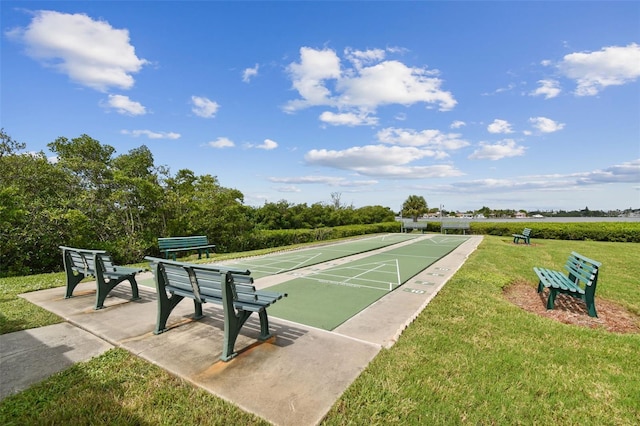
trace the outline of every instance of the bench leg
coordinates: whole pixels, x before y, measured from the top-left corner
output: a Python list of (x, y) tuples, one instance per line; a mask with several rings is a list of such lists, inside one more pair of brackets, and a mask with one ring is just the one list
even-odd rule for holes
[(592, 295), (587, 294), (585, 298), (585, 300), (589, 316), (597, 318), (597, 314), (595, 304), (594, 296)]
[(101, 274), (97, 274), (98, 276), (96, 279), (98, 288), (96, 295), (96, 304), (94, 309), (97, 310), (104, 308), (104, 302), (109, 293), (119, 284), (124, 281), (129, 281), (132, 291), (132, 296), (131, 300), (140, 300), (137, 282), (134, 275), (125, 276), (118, 279), (111, 279), (107, 282)]
[(557, 293), (553, 288), (550, 288), (546, 309), (551, 310), (554, 308), (554, 303)]
[(73, 292), (78, 284), (85, 278), (85, 275), (81, 273), (74, 274), (70, 269), (67, 273), (67, 283), (65, 297), (67, 299), (72, 297)]
[(169, 298), (163, 288), (162, 292), (158, 292), (158, 305), (156, 327), (153, 334), (159, 334), (165, 332), (167, 329), (166, 325), (168, 318), (175, 307), (185, 297), (174, 294)]
[(269, 325), (267, 313), (266, 309), (265, 309), (261, 311), (260, 310), (259, 314), (261, 330), (259, 340), (264, 341), (268, 339), (272, 336), (270, 332), (269, 331)]
[(240, 310), (236, 313), (234, 308), (228, 309), (225, 307), (224, 311), (225, 321), (225, 327), (224, 332), (225, 336), (223, 345), (223, 349), (221, 359), (226, 362), (235, 357), (237, 354), (234, 350), (235, 343), (242, 327), (252, 313), (251, 311)]

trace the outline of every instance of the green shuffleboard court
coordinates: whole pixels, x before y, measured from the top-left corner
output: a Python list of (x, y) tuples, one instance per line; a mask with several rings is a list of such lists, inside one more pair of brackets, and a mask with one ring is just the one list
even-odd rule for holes
[(378, 249), (402, 242), (417, 238), (416, 236), (405, 234), (385, 234), (317, 247), (292, 251), (278, 254), (272, 254), (262, 257), (236, 260), (225, 265), (242, 270), (249, 269), (254, 279), (290, 271), (310, 266), (348, 256)]
[[(250, 270), (254, 279), (286, 272), (352, 255), (374, 250), (417, 238), (418, 237), (406, 234), (384, 234), (324, 246), (298, 250), (252, 258), (240, 259), (226, 263), (221, 267), (243, 270)], [(154, 278), (139, 280), (138, 284), (155, 287)]]
[(332, 330), (377, 300), (394, 290), (463, 243), (468, 238), (457, 236), (432, 236), (431, 238), (421, 239), (409, 244), (344, 264), (326, 269), (319, 269), (302, 277), (269, 287), (270, 291), (288, 293), (288, 298), (282, 302), (269, 307), (269, 315), (327, 330)]

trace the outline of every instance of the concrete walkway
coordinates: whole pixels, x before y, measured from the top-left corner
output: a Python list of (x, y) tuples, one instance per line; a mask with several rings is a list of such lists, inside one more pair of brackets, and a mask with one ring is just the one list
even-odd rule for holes
[[(270, 316), (270, 326), (276, 336), (266, 343), (258, 343), (259, 323), (254, 317), (249, 320), (235, 343), (241, 354), (226, 364), (220, 360), (223, 338), (223, 319), (221, 307), (204, 305), (205, 319), (192, 322), (193, 303), (185, 302), (178, 305), (170, 318), (170, 327), (180, 327), (160, 335), (153, 335), (157, 311), (155, 289), (140, 285), (140, 301), (129, 301), (130, 289), (125, 285), (115, 289), (107, 299), (104, 310), (94, 311), (95, 283), (80, 283), (72, 299), (64, 299), (64, 287), (23, 294), (24, 298), (64, 318), (66, 323), (0, 336), (0, 372), (2, 376), (1, 398), (22, 390), (54, 372), (68, 367), (71, 363), (93, 357), (114, 346), (123, 348), (212, 393), (277, 425), (314, 425), (319, 423), (334, 403), (383, 347), (391, 347), (403, 331), (418, 315), (481, 242), (482, 236), (470, 236), (468, 240), (448, 255), (331, 332), (291, 322)], [(303, 269), (295, 273), (260, 278), (255, 285), (262, 288), (305, 274)], [(139, 282), (151, 278), (148, 272), (139, 277)]]

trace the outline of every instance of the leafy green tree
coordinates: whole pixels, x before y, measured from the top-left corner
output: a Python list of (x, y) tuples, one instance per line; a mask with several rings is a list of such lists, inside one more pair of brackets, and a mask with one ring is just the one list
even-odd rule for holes
[(0, 131), (0, 159), (4, 156), (14, 154), (19, 151), (25, 148), (27, 144), (20, 142), (16, 141), (9, 135), (5, 131), (3, 127)]
[(12, 153), (0, 157), (0, 233), (0, 275), (17, 275), (50, 271), (58, 269), (62, 263), (59, 245), (71, 242), (83, 243), (91, 239), (91, 230), (86, 227), (87, 219), (82, 212), (75, 208), (74, 202), (77, 192), (71, 177), (47, 160), (43, 152), (35, 154), (20, 154)]
[(273, 230), (278, 229), (290, 229), (291, 223), (291, 207), (294, 206), (285, 200), (281, 200), (276, 203), (270, 202), (272, 203), (267, 202), (260, 208), (257, 210), (256, 219), (263, 229), (269, 229)]
[(354, 223), (361, 224), (368, 224), (388, 222), (395, 220), (395, 214), (390, 208), (377, 205), (375, 206), (366, 206), (355, 210), (354, 215)]
[(416, 195), (410, 195), (407, 199), (403, 204), (402, 209), (402, 217), (412, 217), (413, 221), (416, 222), (418, 218), (428, 212), (428, 206), (426, 201), (424, 197)]
[(174, 177), (167, 177), (165, 180), (165, 203), (162, 210), (162, 220), (164, 224), (164, 231), (159, 236), (165, 237), (194, 235), (191, 223), (187, 220), (191, 216), (192, 202), (195, 196), (195, 190), (194, 188), (197, 178), (193, 171), (186, 169), (180, 169)]
[(110, 218), (110, 228), (116, 232), (109, 248), (113, 253), (121, 253), (121, 257), (139, 259), (149, 252), (163, 228), (160, 211), (164, 198), (164, 192), (159, 183), (159, 175), (163, 170), (155, 166), (153, 156), (150, 150), (143, 145), (115, 158), (112, 162), (113, 170), (113, 179), (111, 185), (111, 203), (113, 210)]

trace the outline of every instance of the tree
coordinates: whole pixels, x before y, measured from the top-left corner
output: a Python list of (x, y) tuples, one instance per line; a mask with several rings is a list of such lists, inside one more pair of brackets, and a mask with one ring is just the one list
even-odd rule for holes
[(3, 127), (0, 131), (0, 159), (4, 156), (10, 155), (16, 152), (25, 148), (27, 144), (13, 140), (7, 133), (6, 134)]
[(76, 209), (73, 201), (77, 193), (71, 177), (47, 160), (43, 152), (35, 154), (9, 154), (0, 156), (0, 275), (21, 275), (55, 270), (62, 263), (58, 246), (67, 243), (86, 243), (88, 236), (92, 235), (91, 229), (86, 227), (87, 221), (83, 213)]
[(407, 199), (403, 204), (402, 209), (402, 217), (412, 217), (414, 222), (416, 222), (418, 218), (428, 212), (428, 208), (427, 203), (424, 197), (416, 195), (410, 195)]

